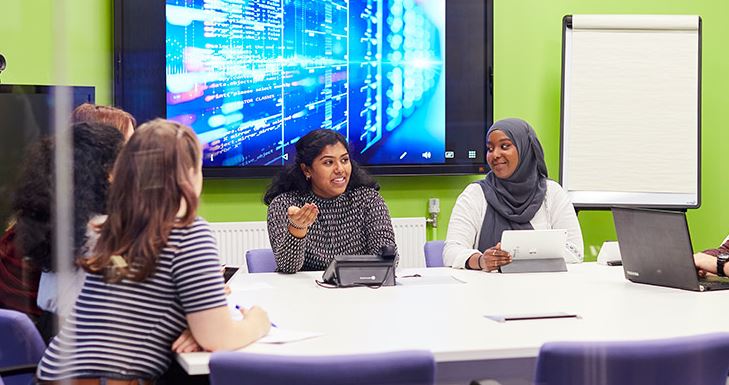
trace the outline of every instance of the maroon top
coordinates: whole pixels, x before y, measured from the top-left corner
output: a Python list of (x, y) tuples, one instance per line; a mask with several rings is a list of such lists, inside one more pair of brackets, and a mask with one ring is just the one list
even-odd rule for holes
[(702, 252), (709, 255), (715, 256), (715, 257), (721, 254), (729, 254), (729, 239), (727, 239), (727, 241), (722, 244), (719, 248), (715, 249), (709, 249)]
[(0, 238), (0, 308), (10, 309), (22, 312), (26, 314), (33, 320), (42, 314), (42, 310), (36, 305), (37, 293), (41, 271), (37, 268), (32, 266), (28, 263), (23, 261), (21, 254), (15, 246), (15, 227), (13, 226), (6, 231)]

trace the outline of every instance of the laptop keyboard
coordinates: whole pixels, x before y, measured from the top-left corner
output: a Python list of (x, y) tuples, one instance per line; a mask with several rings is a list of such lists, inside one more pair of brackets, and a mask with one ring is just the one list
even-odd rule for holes
[(719, 289), (724, 289), (729, 288), (729, 277), (707, 276), (708, 277), (703, 277), (699, 279), (699, 284), (703, 286), (706, 290)]

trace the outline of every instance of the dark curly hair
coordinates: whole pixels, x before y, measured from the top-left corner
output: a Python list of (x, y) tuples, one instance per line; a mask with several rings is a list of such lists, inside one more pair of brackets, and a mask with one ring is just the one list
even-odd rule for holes
[[(79, 257), (86, 240), (87, 223), (93, 216), (106, 213), (106, 202), (110, 184), (109, 179), (110, 172), (124, 141), (122, 133), (114, 127), (89, 122), (73, 124), (72, 128), (73, 142), (73, 190), (74, 194), (73, 255)], [(31, 148), (25, 167), (22, 172), (20, 182), (13, 199), (13, 209), (16, 214), (17, 245), (22, 254), (30, 259), (44, 271), (55, 271), (52, 252), (54, 193), (54, 177), (53, 167), (55, 146), (51, 138), (43, 138)]]
[[(330, 129), (318, 129), (310, 132), (301, 138), (296, 144), (296, 156), (294, 164), (288, 165), (273, 178), (272, 182), (264, 196), (264, 204), (269, 205), (275, 197), (285, 192), (296, 191), (305, 195), (311, 191), (311, 185), (307, 180), (301, 168), (301, 164), (311, 167), (315, 158), (320, 155), (323, 149), (327, 146), (341, 143), (351, 155), (350, 149), (345, 137), (338, 132)], [(348, 191), (363, 186), (371, 187), (379, 190), (379, 186), (375, 180), (350, 157), (352, 170), (347, 188)]]

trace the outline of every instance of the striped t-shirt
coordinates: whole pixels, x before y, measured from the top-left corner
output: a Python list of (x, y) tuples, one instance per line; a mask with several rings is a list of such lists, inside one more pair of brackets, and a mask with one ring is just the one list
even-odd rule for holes
[(172, 356), (171, 344), (187, 326), (185, 315), (191, 313), (226, 305), (223, 277), (221, 273), (217, 247), (208, 223), (201, 218), (197, 218), (190, 226), (172, 229), (167, 245), (160, 252), (155, 273), (143, 282), (124, 280), (117, 283), (105, 283), (101, 275), (88, 274), (72, 312), (60, 332), (49, 345), (38, 367), (37, 376), (43, 380), (56, 380), (75, 377), (97, 377), (106, 375), (110, 377), (157, 378), (168, 368)]

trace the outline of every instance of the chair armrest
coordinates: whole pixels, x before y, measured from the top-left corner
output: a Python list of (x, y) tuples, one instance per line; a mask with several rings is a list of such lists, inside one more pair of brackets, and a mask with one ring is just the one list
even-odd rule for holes
[(4, 367), (0, 367), (0, 377), (20, 374), (31, 373), (29, 374), (35, 373), (38, 364), (27, 364), (25, 365), (17, 365)]

